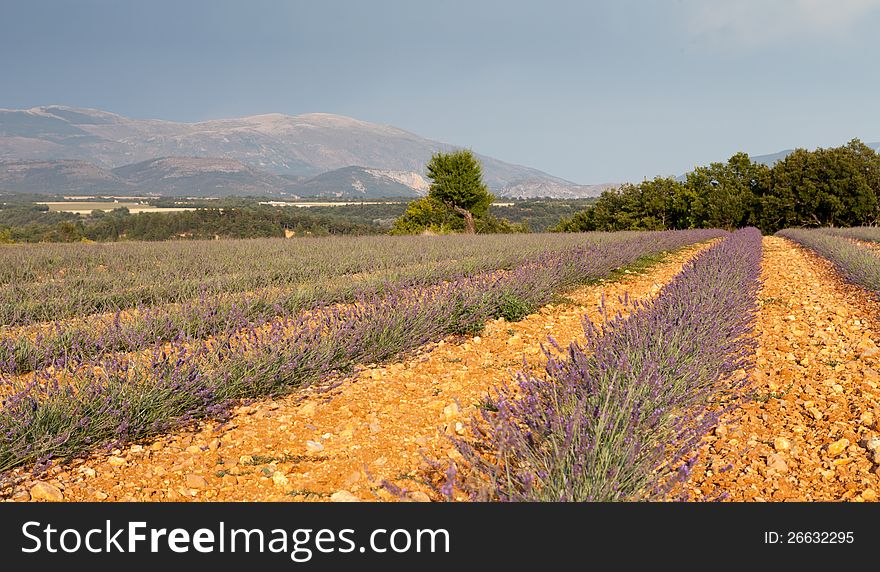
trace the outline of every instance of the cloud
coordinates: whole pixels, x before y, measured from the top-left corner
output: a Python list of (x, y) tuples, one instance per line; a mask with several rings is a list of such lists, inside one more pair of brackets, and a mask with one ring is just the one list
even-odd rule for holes
[(685, 0), (684, 5), (688, 13), (686, 20), (688, 32), (694, 37), (705, 40), (712, 44), (736, 48), (757, 48), (789, 41), (809, 39), (829, 40), (842, 38), (852, 31), (867, 14), (880, 9), (880, 0)]

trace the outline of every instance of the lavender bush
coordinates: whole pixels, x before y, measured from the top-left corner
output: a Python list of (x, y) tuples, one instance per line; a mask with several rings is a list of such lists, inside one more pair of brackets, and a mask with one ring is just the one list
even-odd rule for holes
[(462, 472), (450, 471), (446, 494), (456, 485), (478, 500), (527, 501), (600, 501), (665, 499), (687, 475), (699, 443), (723, 412), (733, 406), (743, 397), (751, 355), (756, 344), (752, 332), (760, 270), (761, 236), (757, 228), (739, 230), (724, 241), (699, 255), (651, 302), (633, 304), (630, 317), (608, 316), (599, 328), (585, 320), (585, 344), (572, 343), (561, 358), (548, 351), (544, 377), (519, 372), (515, 384), (503, 387), (484, 404), (482, 417), (471, 424), (474, 438), (454, 440), (467, 468)]
[(829, 260), (844, 277), (852, 282), (876, 293), (880, 293), (880, 257), (868, 248), (858, 245), (847, 239), (836, 234), (832, 235), (825, 230), (785, 229), (775, 234), (794, 241), (812, 250), (821, 256)]
[(696, 230), (638, 234), (629, 239), (588, 244), (570, 252), (547, 252), (509, 271), (478, 274), (427, 286), (366, 295), (347, 305), (334, 305), (295, 315), (281, 315), (205, 340), (194, 341), (181, 334), (170, 344), (157, 344), (146, 360), (136, 355), (115, 354), (38, 371), (26, 386), (9, 377), (1, 381), (15, 389), (0, 409), (0, 472), (27, 463), (42, 465), (54, 459), (67, 459), (96, 447), (139, 439), (206, 417), (222, 417), (235, 400), (285, 393), (334, 374), (350, 370), (355, 364), (383, 361), (450, 333), (474, 331), (513, 299), (532, 307), (548, 302), (555, 291), (601, 276), (646, 256), (719, 236), (721, 231)]

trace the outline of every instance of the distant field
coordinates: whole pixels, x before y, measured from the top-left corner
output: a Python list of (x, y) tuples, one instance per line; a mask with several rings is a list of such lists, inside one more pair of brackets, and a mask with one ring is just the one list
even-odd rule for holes
[(306, 201), (266, 201), (259, 204), (274, 206), (290, 206), (304, 208), (319, 207), (347, 206), (352, 205), (372, 205), (395, 204), (401, 204), (401, 201), (328, 201), (324, 202)]
[[(391, 205), (402, 204), (406, 201), (327, 201), (323, 202), (309, 201), (268, 201), (259, 203), (261, 204), (275, 206), (291, 206), (304, 208), (315, 207), (328, 207), (339, 206), (362, 205), (383, 205), (387, 204)], [(495, 202), (491, 205), (497, 206), (510, 207), (516, 203), (510, 202)]]
[(41, 202), (36, 204), (42, 204), (49, 207), (50, 212), (68, 212), (78, 214), (90, 214), (93, 210), (110, 211), (120, 208), (126, 208), (133, 214), (156, 212), (173, 212), (195, 210), (195, 207), (180, 207), (162, 208), (135, 202), (98, 202), (84, 201), (80, 202), (70, 201), (62, 201), (60, 202)]

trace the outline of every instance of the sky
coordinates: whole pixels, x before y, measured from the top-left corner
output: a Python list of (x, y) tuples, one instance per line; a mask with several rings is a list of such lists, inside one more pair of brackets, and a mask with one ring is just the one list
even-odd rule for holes
[(879, 141), (880, 49), (880, 0), (613, 0), (589, 2), (498, 0), (240, 1), (0, 0), (0, 109), (55, 104), (96, 108), (132, 117), (192, 121), (276, 112), (290, 114), (327, 112), (390, 125), (584, 184), (631, 181), (684, 172), (743, 150), (755, 156), (794, 147), (836, 146), (856, 137), (868, 142)]

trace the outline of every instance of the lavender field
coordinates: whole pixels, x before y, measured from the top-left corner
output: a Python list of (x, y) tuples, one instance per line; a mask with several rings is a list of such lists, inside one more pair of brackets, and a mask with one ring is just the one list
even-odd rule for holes
[[(879, 474), (876, 453), (878, 341), (872, 333), (880, 271), (870, 229), (787, 229), (769, 238), (748, 227), (734, 232), (707, 230), (516, 236), (437, 236), (193, 243), (193, 252), (163, 243), (114, 245), (122, 276), (89, 278), (114, 261), (96, 245), (49, 246), (17, 288), (21, 309), (7, 301), (0, 345), (0, 498), (66, 500), (303, 500), (606, 501), (844, 499), (872, 500)], [(115, 309), (98, 302), (127, 282), (140, 292), (153, 285), (167, 289), (165, 297), (121, 299)], [(175, 284), (173, 265), (156, 260), (152, 247), (189, 265)], [(65, 317), (43, 321), (39, 302), (51, 291), (60, 298), (45, 300)], [(13, 261), (17, 246), (1, 251)]]
[(880, 228), (873, 226), (869, 227), (864, 226), (860, 227), (838, 228), (833, 227), (829, 228), (822, 228), (821, 233), (829, 235), (852, 239), (860, 241), (873, 243), (880, 242)]
[[(240, 400), (284, 394), (351, 370), (357, 364), (382, 362), (448, 335), (475, 334), (494, 316), (516, 321), (565, 290), (659, 254), (726, 234), (719, 230), (636, 233), (469, 237), (372, 238), (292, 241), (293, 246), (273, 241), (199, 243), (190, 251), (181, 243), (170, 245), (73, 246), (3, 250), (4, 257), (34, 255), (27, 267), (6, 271), (5, 315), (1, 383), (5, 397), (0, 414), (0, 472), (28, 464), (38, 469), (98, 449), (134, 442), (204, 418), (222, 418)], [(83, 319), (41, 323), (36, 336), (20, 335), (19, 325), (45, 319), (50, 313)], [(291, 285), (307, 285), (312, 295), (292, 298), (286, 288)], [(138, 311), (94, 318), (90, 313), (133, 307)], [(252, 296), (249, 288), (278, 288)]]
[(472, 240), (462, 236), (421, 237), (333, 237), (299, 240), (269, 239), (88, 244), (26, 244), (0, 249), (0, 324), (15, 326), (172, 303), (182, 303), (244, 292), (266, 304), (305, 304), (349, 297), (356, 288), (378, 288), (387, 283), (406, 280), (433, 281), (459, 273), (505, 268), (546, 251), (556, 251), (609, 238), (609, 233), (589, 233), (572, 236), (563, 234), (493, 236), (481, 238), (479, 248), (474, 248)]

